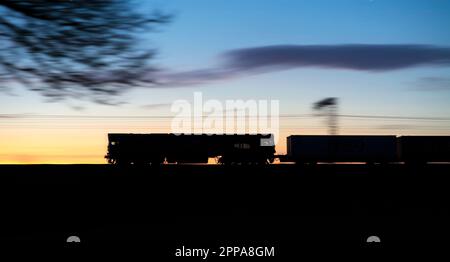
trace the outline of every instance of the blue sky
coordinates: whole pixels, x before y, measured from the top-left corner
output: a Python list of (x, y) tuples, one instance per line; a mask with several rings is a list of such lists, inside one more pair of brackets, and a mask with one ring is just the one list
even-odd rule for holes
[[(239, 48), (285, 44), (304, 45), (330, 45), (354, 43), (373, 44), (428, 44), (442, 46), (450, 46), (450, 32), (447, 27), (450, 23), (450, 1), (436, 0), (429, 1), (417, 0), (317, 0), (313, 1), (269, 0), (191, 1), (170, 0), (157, 2), (156, 6), (176, 13), (175, 21), (159, 35), (154, 36), (154, 41), (160, 50), (160, 63), (171, 68), (189, 69), (202, 68), (209, 64), (215, 64), (219, 55), (224, 51)], [(190, 95), (193, 89), (198, 89), (219, 97), (243, 95), (250, 96), (265, 94), (270, 97), (279, 98), (282, 102), (282, 110), (305, 111), (313, 100), (322, 96), (340, 96), (343, 101), (342, 109), (355, 114), (374, 113), (392, 115), (432, 115), (439, 114), (447, 117), (450, 113), (450, 91), (418, 91), (413, 87), (418, 79), (431, 76), (446, 78), (450, 77), (450, 67), (418, 67), (392, 71), (375, 73), (346, 70), (304, 69), (295, 69), (199, 86), (176, 91), (177, 95)]]
[[(450, 1), (438, 0), (343, 0), (339, 1), (331, 0), (298, 1), (284, 0), (236, 0), (218, 1), (196, 0), (191, 1), (179, 0), (147, 1), (144, 5), (161, 9), (175, 14), (173, 22), (156, 33), (149, 34), (149, 38), (142, 43), (157, 47), (159, 53), (155, 65), (176, 70), (188, 70), (207, 67), (218, 63), (220, 54), (225, 51), (241, 48), (288, 44), (293, 45), (379, 44), (429, 44), (441, 46), (450, 46), (450, 33), (446, 25), (450, 24)], [(90, 104), (86, 105), (87, 110), (93, 112), (134, 110), (133, 106), (156, 103), (161, 101), (167, 102), (180, 97), (191, 97), (193, 91), (199, 90), (217, 99), (241, 96), (258, 98), (269, 97), (280, 99), (282, 103), (282, 110), (297, 110), (291, 105), (299, 105), (298, 110), (305, 110), (313, 100), (325, 96), (340, 96), (345, 102), (342, 108), (357, 113), (371, 113), (375, 111), (386, 114), (430, 115), (440, 112), (447, 116), (450, 112), (447, 102), (450, 97), (450, 91), (418, 91), (414, 88), (415, 82), (424, 77), (450, 77), (449, 67), (419, 67), (378, 73), (333, 69), (302, 68), (216, 82), (185, 88), (163, 88), (147, 90), (136, 90), (124, 95), (130, 105), (119, 109), (105, 108)], [(2, 96), (3, 109), (9, 112), (28, 112), (32, 109), (40, 111), (52, 111), (58, 108), (64, 112), (72, 110), (66, 103), (58, 104), (45, 103), (42, 98), (27, 91), (16, 90), (20, 97)], [(357, 101), (370, 95), (371, 99), (367, 103), (367, 108), (361, 108)], [(33, 107), (29, 109), (23, 104), (24, 99)], [(387, 110), (379, 111), (381, 106)], [(68, 104), (79, 104), (75, 101)]]
[(427, 1), (419, 0), (406, 1), (396, 0), (316, 0), (312, 1), (302, 0), (297, 1), (285, 0), (245, 0), (214, 1), (196, 0), (192, 1), (174, 0), (168, 0), (161, 6), (168, 10), (173, 10), (177, 17), (164, 34), (158, 37), (157, 42), (164, 51), (162, 57), (172, 64), (183, 64), (190, 61), (189, 66), (193, 62), (190, 54), (194, 54), (203, 63), (222, 50), (245, 47), (280, 44), (328, 44), (351, 43), (370, 43), (375, 44), (414, 43), (447, 45), (450, 41), (450, 35), (444, 25), (450, 24), (450, 18), (448, 14), (450, 7), (450, 1), (436, 0)]

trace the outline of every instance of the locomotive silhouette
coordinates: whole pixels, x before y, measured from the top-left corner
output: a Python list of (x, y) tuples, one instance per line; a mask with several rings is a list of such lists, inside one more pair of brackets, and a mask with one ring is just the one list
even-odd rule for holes
[(219, 157), (219, 163), (225, 164), (242, 163), (247, 163), (264, 164), (273, 162), (274, 159), (275, 149), (272, 136), (259, 134), (231, 135), (200, 134), (195, 135), (177, 134), (108, 134), (109, 140), (107, 158), (109, 163), (116, 164), (158, 164), (163, 162), (174, 163), (207, 163), (209, 158)]
[(281, 162), (294, 162), (298, 164), (314, 164), (320, 162), (364, 162), (368, 164), (402, 162), (409, 164), (425, 164), (431, 162), (450, 162), (450, 136), (399, 136), (335, 135), (331, 136), (309, 135), (292, 135), (287, 138), (287, 155), (275, 155), (275, 147), (272, 135), (254, 134), (141, 134), (114, 134), (108, 134), (108, 151), (105, 157), (110, 164), (123, 165), (157, 165), (163, 163), (207, 163), (209, 158), (218, 158), (218, 163), (226, 165), (241, 164), (247, 165), (252, 164), (263, 165), (273, 163), (275, 158), (279, 158)]

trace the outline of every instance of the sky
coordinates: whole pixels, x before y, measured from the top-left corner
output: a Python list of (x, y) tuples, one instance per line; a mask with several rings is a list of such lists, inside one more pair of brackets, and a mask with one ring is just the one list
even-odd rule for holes
[[(170, 110), (172, 102), (181, 99), (192, 101), (194, 92), (202, 92), (204, 99), (280, 100), (280, 115), (295, 115), (295, 118), (280, 118), (280, 138), (276, 152), (285, 153), (284, 137), (290, 134), (327, 134), (326, 118), (313, 115), (312, 104), (326, 97), (339, 97), (339, 134), (445, 135), (450, 135), (450, 77), (450, 15), (450, 0), (298, 0), (231, 0), (223, 1), (191, 0), (141, 1), (142, 8), (157, 8), (174, 14), (174, 20), (156, 33), (148, 34), (140, 44), (154, 47), (159, 51), (154, 64), (163, 69), (166, 85), (150, 88), (135, 88), (119, 97), (125, 103), (119, 106), (98, 105), (87, 101), (72, 100), (49, 104), (42, 96), (18, 86), (13, 88), (12, 94), (0, 93), (0, 163), (104, 163), (108, 132), (150, 133), (155, 132), (170, 132), (170, 119), (157, 117), (174, 115)], [(372, 118), (356, 116), (377, 116)]]

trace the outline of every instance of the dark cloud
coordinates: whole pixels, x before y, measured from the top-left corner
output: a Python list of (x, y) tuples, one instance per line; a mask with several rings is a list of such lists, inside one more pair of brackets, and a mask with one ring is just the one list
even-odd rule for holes
[(328, 68), (336, 68), (356, 70), (375, 71), (379, 71), (392, 70), (427, 64), (431, 65), (450, 64), (450, 48), (419, 45), (341, 45), (325, 46), (317, 45), (305, 46), (288, 45), (284, 46), (273, 46), (243, 49), (231, 51), (225, 54), (229, 60), (229, 66), (246, 69), (256, 69), (270, 67), (287, 67), (285, 68), (312, 66)]
[(419, 66), (450, 66), (450, 48), (427, 45), (387, 45), (349, 44), (347, 45), (282, 45), (237, 49), (226, 52), (221, 55), (223, 63), (215, 67), (181, 72), (160, 72), (159, 84), (169, 86), (179, 86), (201, 84), (207, 82), (239, 77), (247, 75), (304, 67), (313, 67), (329, 69), (341, 69), (378, 72), (402, 69)]

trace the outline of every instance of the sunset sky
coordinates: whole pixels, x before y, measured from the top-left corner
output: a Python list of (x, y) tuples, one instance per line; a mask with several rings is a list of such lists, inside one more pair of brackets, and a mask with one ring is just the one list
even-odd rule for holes
[(285, 153), (284, 137), (290, 134), (327, 134), (325, 119), (313, 115), (312, 104), (325, 97), (339, 97), (339, 134), (450, 135), (450, 11), (450, 1), (440, 0), (298, 0), (229, 0), (223, 1), (191, 0), (144, 1), (141, 8), (154, 7), (173, 13), (173, 21), (156, 32), (147, 35), (141, 44), (154, 47), (159, 51), (154, 63), (161, 71), (162, 85), (150, 88), (136, 88), (125, 93), (119, 98), (121, 105), (100, 105), (88, 101), (70, 100), (50, 103), (40, 95), (12, 83), (11, 93), (0, 93), (0, 163), (104, 163), (108, 132), (146, 133), (170, 131), (171, 104), (177, 99), (192, 100), (195, 92), (202, 92), (204, 99), (280, 100), (280, 136), (277, 153)]

